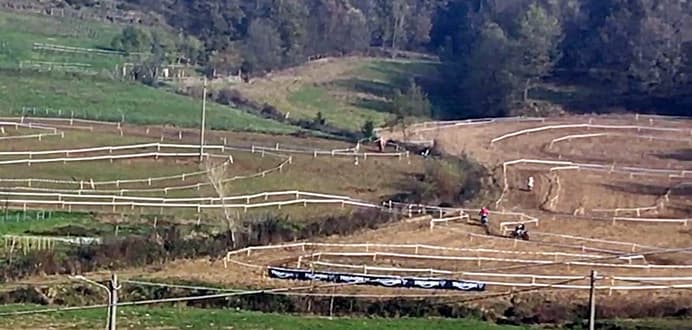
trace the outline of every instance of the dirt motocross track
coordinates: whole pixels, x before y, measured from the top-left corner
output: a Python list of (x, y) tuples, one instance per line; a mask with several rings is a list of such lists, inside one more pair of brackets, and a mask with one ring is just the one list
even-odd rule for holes
[[(453, 155), (469, 154), (493, 170), (503, 195), (491, 208), (491, 236), (486, 235), (477, 222), (476, 210), (457, 210), (469, 217), (459, 217), (446, 208), (437, 215), (412, 220), (346, 237), (332, 237), (319, 243), (245, 249), (228, 255), (225, 269), (203, 262), (178, 264), (165, 272), (203, 267), (210, 268), (201, 279), (266, 287), (286, 287), (290, 282), (265, 278), (265, 266), (297, 267), (349, 273), (451, 278), (485, 282), (490, 293), (521, 289), (558, 292), (577, 297), (584, 297), (590, 270), (596, 270), (600, 276), (597, 289), (613, 299), (655, 295), (672, 298), (687, 295), (692, 287), (692, 181), (692, 120), (633, 116), (568, 117), (549, 119), (519, 119), (478, 122), (430, 123), (411, 126), (406, 135), (408, 141), (434, 140), (436, 148)], [(416, 296), (467, 295), (463, 293), (350, 286), (328, 291), (342, 294)], [(517, 241), (505, 237), (518, 222), (527, 224), (532, 241)], [(380, 136), (399, 141), (404, 140), (400, 131), (381, 131)], [(533, 190), (527, 190), (527, 179), (535, 177)], [(690, 307), (690, 300), (681, 304)]]
[[(619, 314), (615, 309), (650, 298), (664, 301), (656, 306), (675, 305), (675, 311), (692, 310), (689, 292), (692, 286), (692, 120), (629, 115), (625, 116), (595, 116), (425, 123), (412, 126), (405, 136), (399, 130), (378, 132), (384, 138), (407, 142), (433, 140), (436, 148), (451, 155), (470, 155), (492, 170), (495, 183), (501, 191), (501, 197), (490, 205), (490, 236), (478, 224), (478, 210), (396, 205), (412, 213), (392, 225), (345, 236), (334, 236), (317, 241), (248, 248), (229, 252), (223, 262), (204, 260), (178, 261), (147, 272), (147, 277), (223, 284), (230, 287), (277, 288), (312, 286), (308, 293), (304, 290), (284, 294), (302, 296), (339, 296), (377, 299), (410, 297), (425, 298), (457, 297), (456, 303), (496, 295), (513, 300), (518, 292), (527, 292), (523, 297), (558, 297), (572, 308), (588, 294), (590, 270), (598, 271), (597, 290), (602, 302), (613, 303), (613, 316), (628, 317), (658, 316), (655, 306), (645, 310), (633, 309)], [(319, 282), (310, 283), (267, 278), (267, 265), (357, 274), (454, 279), (486, 283), (486, 293), (444, 290), (398, 289), (349, 284), (336, 286)], [(506, 236), (517, 223), (527, 224), (531, 241), (512, 240)], [(530, 192), (527, 184), (529, 176), (536, 180)]]

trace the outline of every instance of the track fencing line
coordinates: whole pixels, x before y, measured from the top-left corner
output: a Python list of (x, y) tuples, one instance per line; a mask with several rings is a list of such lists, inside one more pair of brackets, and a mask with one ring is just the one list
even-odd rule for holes
[(304, 261), (305, 258), (316, 258), (319, 260), (322, 256), (353, 257), (364, 257), (376, 259), (379, 257), (384, 257), (406, 259), (416, 259), (430, 261), (436, 260), (441, 261), (468, 261), (481, 263), (482, 262), (516, 263), (521, 264), (546, 265), (559, 266), (557, 265), (593, 267), (592, 266), (607, 268), (640, 269), (692, 269), (692, 265), (665, 265), (647, 264), (643, 265), (633, 264), (620, 264), (577, 261), (562, 261), (531, 259), (510, 259), (506, 258), (484, 257), (441, 256), (437, 255), (418, 255), (398, 253), (380, 252), (345, 252), (341, 253), (335, 252), (319, 252), (308, 255), (302, 256)]
[[(172, 153), (150, 152), (145, 153), (140, 153), (120, 155), (110, 155), (86, 157), (64, 158), (38, 159), (26, 159), (14, 160), (0, 161), (0, 165), (11, 165), (26, 164), (30, 166), (32, 164), (41, 164), (63, 162), (61, 163), (72, 162), (108, 160), (115, 160), (126, 159), (145, 158), (160, 157), (169, 158), (192, 157), (199, 157), (201, 153)], [(203, 153), (202, 156), (209, 157), (209, 153)]]
[[(122, 195), (125, 193), (140, 192), (162, 192), (166, 194), (170, 191), (193, 189), (199, 189), (204, 186), (208, 186), (210, 183), (197, 183), (197, 184), (178, 186), (171, 186), (162, 188), (140, 189), (133, 188), (125, 189), (108, 190), (88, 189), (81, 189), (81, 184), (79, 190), (59, 189), (50, 189), (46, 188), (42, 189), (26, 189), (24, 190), (45, 191), (67, 193), (76, 193), (80, 194), (84, 191), (90, 192), (109, 193), (118, 193)], [(224, 179), (223, 183), (252, 178), (261, 177), (277, 171), (281, 172), (284, 166), (292, 163), (292, 158), (282, 156), (285, 160), (276, 167), (252, 174), (246, 175), (237, 175), (233, 177)], [(132, 179), (127, 183), (149, 183), (157, 181), (164, 181), (170, 179), (180, 179), (184, 181), (189, 174), (183, 174), (174, 176), (157, 178), (137, 179)], [(15, 182), (22, 179), (0, 179), (0, 181)], [(111, 183), (118, 185), (129, 180), (117, 180)], [(41, 179), (26, 179), (30, 184), (31, 180), (36, 181)], [(201, 175), (207, 173), (207, 171), (197, 172)], [(227, 156), (218, 156), (218, 158), (224, 158)], [(209, 155), (212, 157), (217, 157), (217, 155)]]
[(39, 124), (28, 123), (7, 121), (0, 121), (0, 126), (14, 126), (16, 130), (17, 129), (22, 128), (30, 129), (45, 130), (49, 131), (52, 133), (58, 133), (57, 129), (52, 127), (46, 126)]
[(651, 211), (657, 211), (660, 209), (665, 209), (666, 204), (670, 203), (670, 197), (674, 190), (678, 189), (692, 183), (682, 182), (671, 187), (667, 188), (666, 193), (659, 197), (656, 202), (654, 206), (627, 208), (603, 209), (592, 209), (591, 212), (599, 212), (614, 213), (614, 216), (618, 216), (618, 213), (635, 213), (639, 218), (642, 212)]
[[(585, 276), (540, 275), (522, 274), (485, 273), (463, 272), (458, 272), (432, 269), (385, 267), (361, 265), (354, 265), (320, 262), (307, 262), (311, 264), (339, 268), (364, 270), (362, 273), (348, 273), (357, 276), (364, 276), (373, 275), (367, 271), (381, 271), (411, 273), (424, 273), (434, 277), (436, 274), (443, 275), (449, 275), (458, 274), (464, 277), (472, 277), (476, 276), (489, 277), (512, 278), (527, 278), (531, 281), (525, 282), (505, 282), (465, 279), (469, 281), (479, 281), (487, 285), (509, 287), (552, 287), (560, 289), (588, 289), (590, 285), (566, 285), (551, 283), (540, 283), (536, 280), (554, 280), (565, 279), (573, 281), (576, 280), (586, 280)], [(687, 289), (692, 288), (692, 284), (669, 284), (667, 285), (641, 285), (633, 286), (611, 285), (604, 285), (596, 286), (600, 290), (620, 291), (639, 290), (656, 290)], [(692, 278), (686, 277), (651, 277), (653, 281), (665, 282), (682, 281), (692, 280)], [(598, 279), (626, 280), (626, 277), (605, 277), (601, 276)]]
[(545, 131), (549, 130), (560, 129), (582, 128), (605, 129), (637, 130), (638, 132), (643, 130), (669, 132), (676, 132), (692, 134), (692, 130), (688, 129), (664, 127), (639, 126), (637, 125), (609, 125), (587, 124), (566, 124), (562, 125), (551, 125), (526, 129), (521, 130), (509, 133), (492, 139), (490, 143), (493, 144), (510, 138), (522, 135)]
[(654, 218), (638, 218), (616, 217), (612, 217), (612, 223), (614, 224), (617, 222), (630, 222), (651, 223), (655, 224), (670, 223), (681, 224), (686, 227), (689, 221), (692, 221), (692, 219), (688, 218), (684, 219), (676, 219)]
[(602, 255), (577, 254), (561, 252), (553, 252), (504, 250), (500, 250), (480, 248), (455, 248), (435, 246), (420, 244), (388, 244), (366, 243), (357, 244), (351, 243), (337, 244), (339, 243), (316, 243), (304, 242), (302, 243), (291, 243), (275, 245), (248, 247), (241, 249), (227, 252), (225, 260), (230, 261), (232, 256), (239, 255), (245, 255), (250, 256), (253, 251), (300, 248), (304, 253), (306, 249), (319, 248), (364, 248), (366, 253), (372, 249), (389, 249), (394, 248), (412, 250), (418, 255), (421, 250), (444, 251), (480, 253), (499, 253), (525, 255), (550, 256), (557, 257), (601, 258)]
[(180, 203), (129, 202), (95, 202), (73, 201), (37, 200), (26, 200), (4, 199), (1, 202), (8, 206), (13, 205), (21, 206), (22, 210), (30, 209), (35, 205), (42, 205), (59, 206), (63, 208), (69, 207), (70, 212), (72, 207), (112, 207), (116, 212), (118, 207), (128, 207), (133, 210), (135, 207), (144, 208), (171, 209), (192, 209), (200, 213), (204, 210), (209, 209), (226, 209), (231, 208), (247, 210), (258, 208), (279, 207), (285, 206), (302, 205), (305, 207), (310, 204), (321, 205), (336, 205), (354, 207), (382, 209), (379, 205), (356, 201), (332, 199), (299, 199), (284, 201), (249, 204), (202, 204)]
[[(408, 157), (408, 152), (384, 153), (356, 152), (360, 144), (364, 139), (356, 143), (356, 146), (343, 149), (323, 150), (315, 149), (309, 150), (278, 148), (279, 144), (275, 147), (257, 146), (250, 146), (251, 149), (259, 151), (271, 151), (288, 153), (307, 154), (321, 155), (342, 156), (354, 156), (366, 158), (369, 157), (397, 157), (401, 158), (405, 156)], [(36, 117), (26, 117), (34, 120), (57, 121), (69, 121), (71, 126), (66, 126), (66, 128), (72, 128), (73, 122), (77, 122), (102, 125), (116, 125), (119, 129), (122, 123), (78, 119), (72, 118), (58, 118)], [(4, 119), (17, 119), (15, 118), (9, 117)], [(20, 119), (24, 122), (24, 116)], [(16, 124), (13, 122), (7, 122), (10, 124)], [(179, 130), (179, 134), (183, 131)]]
[(223, 197), (223, 200), (218, 197), (171, 198), (153, 197), (118, 196), (116, 195), (91, 195), (44, 193), (11, 193), (0, 191), (0, 196), (19, 196), (42, 197), (55, 197), (60, 201), (68, 198), (87, 199), (102, 199), (132, 201), (153, 201), (165, 203), (192, 202), (202, 202), (219, 203), (227, 201), (244, 200), (248, 203), (252, 200), (263, 198), (266, 200), (270, 197), (281, 197), (285, 196), (294, 197), (298, 199), (302, 197), (309, 197), (355, 201), (356, 200), (348, 196), (325, 194), (311, 192), (307, 192), (295, 190), (285, 191), (265, 192), (253, 194)]
[[(415, 131), (424, 131), (461, 126), (486, 124), (502, 122), (544, 122), (548, 120), (552, 120), (559, 121), (561, 118), (531, 117), (518, 116), (516, 117), (479, 118), (475, 119), (457, 120), (443, 121), (428, 121), (420, 123), (415, 123), (409, 126), (409, 128)], [(649, 119), (672, 120), (690, 120), (690, 117), (673, 116), (655, 115), (635, 114), (634, 119), (638, 121), (641, 118)], [(608, 118), (620, 119), (621, 116), (600, 115), (595, 118), (600, 119), (610, 119)], [(588, 115), (575, 116), (581, 119), (589, 119), (593, 120), (594, 116), (587, 114)], [(376, 133), (386, 130), (386, 128), (375, 128)]]
[(26, 135), (10, 136), (0, 137), (0, 140), (6, 141), (7, 140), (15, 140), (34, 139), (38, 139), (40, 142), (43, 138), (47, 137), (56, 136), (60, 136), (64, 137), (64, 135), (60, 133), (41, 133), (39, 134), (32, 134)]
[[(417, 255), (422, 250), (457, 252), (490, 253), (496, 253), (545, 256), (563, 256), (568, 257), (595, 258), (603, 257), (600, 255), (576, 254), (571, 253), (557, 252), (530, 251), (512, 250), (502, 250), (483, 248), (459, 248), (438, 246), (423, 244), (390, 244), (368, 243), (314, 243), (308, 242), (297, 245), (302, 247), (317, 248), (332, 248), (336, 247), (343, 248), (364, 248), (366, 253), (371, 249), (386, 249), (394, 248), (401, 249), (414, 250)], [(296, 247), (296, 244), (284, 246), (287, 248)], [(257, 249), (250, 246), (250, 250)], [(285, 247), (280, 244), (278, 247)], [(277, 248), (275, 245), (270, 247)]]
[(503, 190), (499, 198), (495, 203), (496, 207), (501, 203), (505, 195), (509, 190), (509, 185), (507, 173), (508, 167), (512, 165), (524, 164), (545, 165), (557, 166), (549, 169), (552, 171), (570, 169), (596, 171), (612, 173), (618, 173), (629, 174), (631, 177), (635, 175), (665, 176), (668, 178), (683, 178), (692, 177), (692, 169), (686, 170), (651, 169), (638, 167), (595, 164), (577, 163), (569, 161), (539, 160), (531, 159), (519, 159), (517, 160), (507, 161), (502, 163), (503, 171)]
[[(45, 179), (36, 178), (12, 179), (0, 178), (0, 182), (23, 183), (27, 183), (29, 188), (34, 183), (65, 184), (82, 186), (84, 182), (88, 182), (89, 185), (93, 186), (110, 185), (114, 185), (118, 186), (122, 184), (145, 183), (151, 184), (153, 182), (175, 180), (180, 180), (185, 181), (185, 179), (194, 178), (194, 177), (207, 174), (208, 170), (203, 171), (189, 172), (176, 175), (157, 177), (153, 177), (138, 179), (127, 179), (104, 181), (83, 180), (79, 181)], [(228, 163), (232, 162), (232, 157), (225, 161), (220, 165), (214, 167), (217, 168), (227, 166)]]
[[(305, 263), (312, 265), (346, 269), (354, 269), (363, 270), (363, 274), (368, 274), (368, 271), (386, 272), (407, 273), (423, 273), (431, 276), (440, 275), (456, 275), (465, 280), (484, 281), (476, 278), (477, 277), (519, 278), (526, 279), (530, 279), (532, 284), (541, 284), (536, 282), (536, 280), (587, 280), (588, 276), (531, 274), (511, 273), (468, 272), (464, 271), (444, 270), (429, 268), (382, 267), (363, 264), (359, 265), (316, 261), (305, 261)], [(681, 282), (692, 281), (692, 277), (688, 276), (658, 277), (637, 277), (608, 275), (606, 276), (599, 276), (597, 280), (628, 281), (674, 282)], [(692, 285), (691, 283), (682, 285)]]
[[(156, 148), (158, 153), (162, 149), (200, 149), (200, 145), (182, 144), (152, 143), (144, 143), (142, 144), (119, 145), (72, 149), (35, 151), (22, 151), (0, 152), (0, 156), (32, 156), (41, 155), (64, 154), (76, 154), (106, 151), (110, 153), (114, 151), (137, 149), (149, 149)], [(204, 149), (224, 151), (225, 146), (221, 145), (205, 145)]]
[(656, 140), (658, 141), (677, 142), (681, 142), (692, 143), (692, 139), (681, 139), (661, 137), (651, 136), (632, 135), (615, 133), (594, 133), (590, 134), (581, 134), (569, 135), (553, 139), (551, 141), (548, 146), (549, 149), (553, 148), (555, 143), (566, 141), (570, 141), (576, 139), (588, 138), (608, 136), (633, 138), (646, 139), (650, 141)]

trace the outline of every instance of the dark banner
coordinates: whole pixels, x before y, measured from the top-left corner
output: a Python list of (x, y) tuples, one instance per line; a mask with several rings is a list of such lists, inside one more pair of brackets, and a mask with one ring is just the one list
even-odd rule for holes
[(313, 281), (319, 281), (339, 283), (348, 283), (362, 285), (373, 285), (386, 287), (399, 288), (438, 289), (447, 290), (470, 291), (484, 291), (485, 287), (484, 283), (477, 282), (443, 279), (435, 279), (410, 277), (410, 278), (394, 276), (371, 275), (325, 272), (286, 268), (268, 267), (268, 274), (270, 278), (290, 280)]

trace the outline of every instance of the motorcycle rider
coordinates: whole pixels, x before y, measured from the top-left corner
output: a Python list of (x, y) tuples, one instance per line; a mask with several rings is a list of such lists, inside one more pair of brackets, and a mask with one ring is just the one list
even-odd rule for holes
[(481, 208), (481, 209), (479, 214), (481, 218), (481, 224), (483, 225), (487, 225), (488, 223), (488, 221), (489, 209), (486, 207)]
[(515, 227), (515, 233), (516, 237), (520, 237), (524, 235), (526, 233), (526, 229), (524, 224), (519, 224), (519, 225)]

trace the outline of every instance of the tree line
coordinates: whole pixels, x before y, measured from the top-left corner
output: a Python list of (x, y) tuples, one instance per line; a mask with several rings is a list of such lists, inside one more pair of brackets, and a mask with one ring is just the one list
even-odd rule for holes
[(452, 89), (447, 93), (459, 96), (458, 112), (467, 115), (505, 115), (512, 109), (530, 104), (536, 85), (546, 81), (579, 81), (595, 89), (611, 91), (615, 98), (633, 100), (673, 100), (690, 105), (690, 76), (692, 68), (692, 2), (675, 0), (320, 0), (120, 0), (123, 7), (158, 13), (171, 25), (202, 43), (181, 36), (178, 48), (185, 49), (186, 59), (218, 73), (261, 72), (299, 64), (314, 56), (348, 54), (374, 47), (435, 53), (447, 64), (441, 73)]
[(547, 81), (578, 83), (602, 91), (609, 91), (599, 102), (623, 102), (627, 105), (648, 104), (674, 108), (673, 112), (686, 113), (683, 109), (692, 105), (690, 77), (692, 71), (692, 3), (675, 0), (475, 0), (450, 0), (439, 12), (432, 31), (431, 48), (437, 50), (447, 61), (457, 64), (454, 74), (457, 79), (459, 91), (465, 98), (469, 113), (481, 111), (488, 115), (502, 115), (518, 106), (529, 103), (530, 92), (537, 82)]

